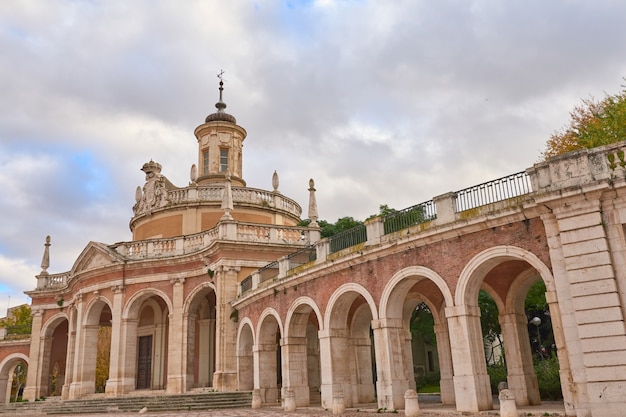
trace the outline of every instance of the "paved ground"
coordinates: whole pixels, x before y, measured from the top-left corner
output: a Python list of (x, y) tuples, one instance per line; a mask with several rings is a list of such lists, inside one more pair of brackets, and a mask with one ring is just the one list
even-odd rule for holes
[[(153, 417), (269, 417), (273, 416), (290, 417), (306, 416), (313, 417), (331, 417), (333, 412), (317, 407), (300, 408), (293, 412), (287, 413), (279, 407), (264, 407), (256, 411), (250, 408), (211, 410), (196, 412), (170, 412), (152, 413), (148, 410), (144, 413), (131, 413), (125, 412), (101, 414), (90, 414), (72, 415), (76, 417), (128, 417), (132, 416)], [(453, 407), (430, 403), (420, 404), (422, 417), (460, 416), (466, 417), (493, 416), (499, 416), (499, 405), (495, 404), (495, 410), (474, 413), (458, 412)], [(554, 416), (564, 417), (564, 408), (562, 402), (545, 402), (541, 406), (521, 407), (517, 411), (520, 417), (538, 417)], [(373, 417), (382, 415), (377, 410), (375, 404), (364, 404), (355, 408), (348, 409), (340, 416), (349, 417)], [(403, 410), (396, 413), (383, 413), (386, 414), (404, 416)], [(21, 417), (32, 417), (22, 413)]]

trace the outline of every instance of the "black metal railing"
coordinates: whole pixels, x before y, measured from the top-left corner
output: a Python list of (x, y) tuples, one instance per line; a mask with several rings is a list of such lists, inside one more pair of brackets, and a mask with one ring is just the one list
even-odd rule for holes
[(241, 288), (241, 293), (243, 294), (252, 289), (253, 282), (252, 275), (250, 275), (243, 279), (240, 284)]
[(328, 238), (329, 239), (330, 253), (333, 253), (341, 250), (367, 241), (366, 229), (365, 225), (359, 225), (344, 231), (336, 234)]
[(258, 271), (260, 275), (260, 282), (263, 282), (274, 278), (278, 276), (279, 270), (278, 265), (278, 261), (275, 261), (259, 269)]
[(316, 254), (316, 249), (314, 245), (310, 245), (286, 256), (289, 261), (289, 270), (312, 261), (315, 261), (317, 257)]
[(456, 212), (460, 212), (526, 194), (532, 192), (532, 188), (528, 174), (525, 172), (521, 172), (461, 190), (456, 192)]
[(436, 219), (436, 207), (432, 200), (398, 211), (396, 211), (384, 217), (384, 234), (388, 234), (419, 224)]

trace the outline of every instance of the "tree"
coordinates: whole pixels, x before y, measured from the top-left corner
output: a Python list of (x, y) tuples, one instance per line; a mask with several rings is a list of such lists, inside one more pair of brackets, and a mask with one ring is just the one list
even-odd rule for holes
[(31, 309), (29, 305), (25, 304), (9, 309), (7, 318), (0, 319), (0, 327), (7, 328), (7, 335), (27, 335), (31, 334), (32, 322)]
[(109, 377), (111, 342), (111, 336), (112, 330), (111, 326), (101, 326), (99, 330), (97, 346), (96, 367), (96, 392), (104, 392), (105, 390), (106, 382)]
[(599, 101), (593, 98), (583, 99), (581, 104), (577, 106), (570, 112), (571, 120), (569, 125), (560, 131), (553, 133), (546, 143), (546, 148), (542, 155), (544, 159), (575, 150), (595, 147), (626, 140), (626, 88), (619, 93), (612, 95), (606, 95), (604, 99)]

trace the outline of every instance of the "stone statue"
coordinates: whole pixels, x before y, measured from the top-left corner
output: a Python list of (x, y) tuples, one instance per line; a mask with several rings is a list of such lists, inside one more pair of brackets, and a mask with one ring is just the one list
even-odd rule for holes
[(157, 209), (166, 205), (168, 201), (168, 192), (165, 183), (165, 178), (161, 173), (161, 165), (151, 160), (149, 162), (144, 164), (141, 170), (146, 173), (146, 182), (143, 187), (141, 193), (137, 189), (136, 196), (137, 202), (133, 208), (135, 215), (152, 212), (152, 210)]

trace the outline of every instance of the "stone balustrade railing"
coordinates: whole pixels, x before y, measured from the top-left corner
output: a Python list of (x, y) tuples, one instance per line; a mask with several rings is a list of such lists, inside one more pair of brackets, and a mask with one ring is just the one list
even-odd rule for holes
[(37, 276), (38, 284), (36, 289), (58, 289), (66, 287), (70, 277), (70, 272), (63, 272), (65, 273), (51, 274), (44, 274)]
[[(245, 187), (232, 187), (233, 204), (246, 204), (270, 207), (285, 211), (294, 216), (299, 218), (302, 214), (302, 210), (299, 204), (277, 192), (272, 192), (264, 190)], [(200, 202), (212, 202), (220, 205), (225, 187), (221, 185), (213, 186), (194, 186), (168, 191), (168, 205), (162, 209), (170, 208), (174, 205), (181, 205)]]
[(278, 243), (297, 245), (307, 245), (312, 237), (308, 228), (304, 227), (293, 227), (234, 222), (222, 222), (214, 228), (197, 234), (176, 237), (117, 243), (110, 247), (129, 260), (159, 258), (171, 256), (178, 256), (197, 252), (207, 247), (216, 240), (229, 240), (241, 242)]

